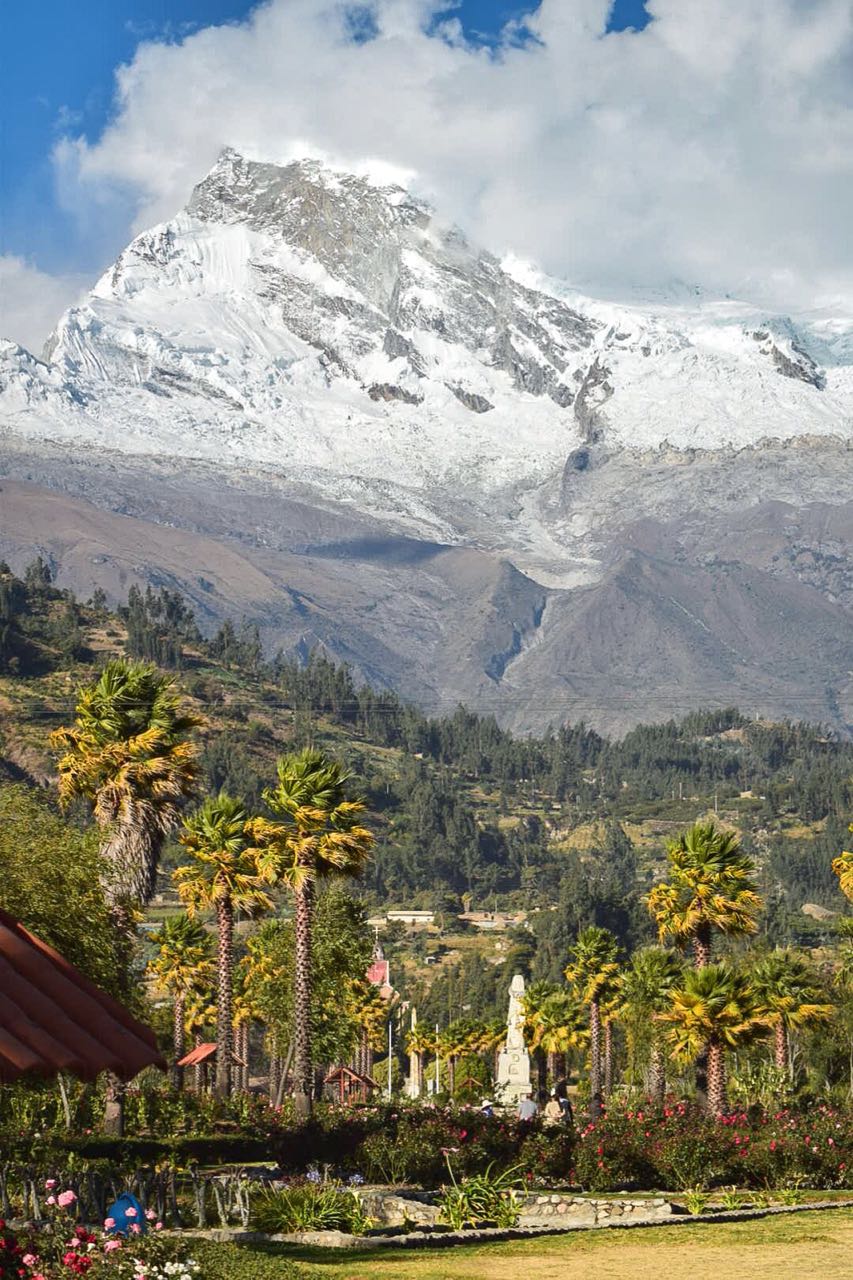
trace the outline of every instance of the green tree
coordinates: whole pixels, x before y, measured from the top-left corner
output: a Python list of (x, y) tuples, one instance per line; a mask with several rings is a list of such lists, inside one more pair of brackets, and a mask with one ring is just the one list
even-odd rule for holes
[(617, 941), (608, 930), (595, 926), (591, 926), (581, 932), (571, 952), (565, 975), (580, 1001), (588, 1006), (590, 1043), (590, 1116), (594, 1120), (600, 1115), (602, 1104), (602, 1036), (601, 1005), (619, 972)]
[(97, 680), (80, 693), (73, 725), (56, 730), (51, 736), (52, 745), (62, 753), (58, 761), (60, 798), (63, 805), (80, 796), (90, 804), (96, 822), (104, 833), (103, 853), (107, 870), (103, 886), (109, 901), (117, 907), (119, 903), (144, 904), (152, 897), (163, 840), (178, 824), (182, 803), (194, 792), (197, 780), (196, 748), (190, 737), (200, 720), (184, 708), (173, 680), (149, 664), (117, 660), (109, 662)]
[(669, 1010), (656, 1016), (668, 1029), (668, 1039), (674, 1058), (685, 1063), (695, 1061), (700, 1055), (707, 1054), (707, 1109), (714, 1115), (724, 1114), (726, 1107), (726, 1052), (750, 1044), (758, 1036), (766, 1034), (767, 1024), (756, 1006), (755, 995), (748, 976), (725, 965), (716, 964), (686, 970), (682, 984), (671, 988)]
[(648, 908), (657, 926), (661, 942), (672, 940), (681, 948), (693, 944), (697, 968), (710, 964), (714, 931), (729, 935), (746, 934), (756, 932), (756, 918), (761, 906), (754, 879), (754, 865), (742, 849), (735, 833), (724, 831), (709, 821), (696, 823), (666, 847), (670, 870), (668, 880), (654, 886), (647, 898)]
[[(364, 981), (371, 956), (372, 940), (363, 905), (352, 898), (343, 887), (332, 883), (324, 885), (317, 895), (312, 925), (310, 1035), (313, 1067), (346, 1062), (356, 1048), (362, 1028)], [(285, 1046), (293, 1046), (295, 1035), (294, 971), (296, 950), (295, 921), (266, 920), (247, 943), (251, 957), (245, 990), (269, 1032), (275, 1056)]]
[(293, 893), (295, 905), (295, 950), (294, 977), (295, 1001), (294, 1098), (297, 1115), (307, 1118), (312, 1108), (311, 1069), (311, 941), (316, 880), (332, 875), (355, 877), (363, 873), (373, 841), (372, 834), (359, 822), (365, 810), (364, 801), (348, 796), (349, 775), (340, 763), (318, 752), (308, 749), (278, 760), (278, 785), (264, 792), (264, 801), (280, 820), (276, 823), (259, 817), (250, 825), (258, 850), (258, 864), (270, 884), (285, 884)]
[(180, 1088), (183, 1081), (183, 1071), (177, 1064), (186, 1052), (185, 1039), (186, 1006), (188, 997), (208, 990), (213, 977), (212, 938), (199, 920), (190, 918), (185, 912), (167, 918), (150, 939), (157, 950), (147, 969), (157, 985), (171, 998), (173, 1005), (173, 1038), (174, 1060), (171, 1079), (175, 1088)]
[(255, 915), (272, 905), (248, 838), (249, 817), (242, 800), (221, 791), (218, 796), (207, 799), (197, 812), (187, 817), (180, 835), (181, 843), (191, 856), (191, 862), (175, 871), (174, 878), (178, 892), (191, 919), (200, 911), (213, 910), (216, 917), (218, 937), (217, 978), (217, 1037), (216, 1090), (222, 1097), (230, 1093), (231, 1079), (233, 1003), (233, 938), (235, 914)]
[(780, 949), (760, 958), (751, 971), (751, 979), (757, 1010), (773, 1033), (773, 1054), (775, 1066), (790, 1075), (792, 1071), (789, 1055), (789, 1041), (791, 1034), (828, 1020), (834, 1012), (834, 1006), (821, 998), (824, 994), (816, 975), (804, 957), (791, 950)]
[(630, 966), (623, 975), (620, 997), (620, 1016), (626, 1028), (631, 1057), (635, 1066), (641, 1056), (648, 1065), (647, 1087), (650, 1098), (660, 1105), (665, 1095), (666, 1079), (664, 1036), (656, 1016), (667, 1011), (671, 1003), (671, 990), (682, 980), (684, 967), (680, 956), (675, 952), (661, 947), (645, 947), (632, 954)]
[(40, 791), (16, 784), (0, 787), (0, 906), (63, 956), (93, 982), (127, 1001), (131, 994), (127, 988), (127, 951), (123, 940), (113, 928), (101, 885), (102, 862), (95, 830), (84, 831), (66, 822)]

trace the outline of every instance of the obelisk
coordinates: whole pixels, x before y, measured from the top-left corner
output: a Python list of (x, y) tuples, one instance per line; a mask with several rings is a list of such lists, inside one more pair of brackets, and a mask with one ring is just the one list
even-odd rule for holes
[(523, 976), (517, 973), (513, 978), (509, 990), (509, 1005), (507, 1023), (507, 1033), (505, 1045), (499, 1056), (496, 1089), (497, 1101), (509, 1106), (517, 1104), (520, 1098), (531, 1092), (531, 1079), (530, 1058), (524, 1042), (524, 1025), (523, 1000), (525, 988)]

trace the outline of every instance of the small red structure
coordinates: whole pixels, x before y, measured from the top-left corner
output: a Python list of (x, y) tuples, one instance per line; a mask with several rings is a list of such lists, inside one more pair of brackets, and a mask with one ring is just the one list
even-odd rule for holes
[(324, 1086), (337, 1085), (338, 1099), (341, 1104), (353, 1100), (362, 1102), (367, 1101), (371, 1092), (379, 1088), (378, 1084), (369, 1076), (356, 1071), (348, 1066), (339, 1066), (330, 1071), (324, 1080)]
[(216, 1043), (204, 1043), (196, 1046), (176, 1064), (179, 1067), (199, 1066), (215, 1058), (217, 1047)]
[(131, 1016), (117, 1001), (102, 991), (57, 952), (0, 909), (0, 1082), (8, 1084), (28, 1072), (50, 1077), (64, 1071), (89, 1081), (105, 1070), (126, 1081), (150, 1065), (164, 1070), (167, 1064), (158, 1050), (154, 1033)]

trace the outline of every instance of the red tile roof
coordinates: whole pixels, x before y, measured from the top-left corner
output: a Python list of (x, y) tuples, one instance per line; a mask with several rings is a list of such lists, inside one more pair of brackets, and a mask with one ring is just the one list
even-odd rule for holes
[(178, 1067), (196, 1066), (214, 1057), (217, 1050), (217, 1043), (203, 1043), (194, 1048), (177, 1063)]
[(152, 1031), (132, 1017), (118, 1002), (95, 986), (71, 964), (5, 912), (0, 909), (0, 1082), (9, 1082), (28, 1072), (50, 1076), (62, 1071), (90, 1080), (106, 1069), (123, 1079), (130, 1079), (147, 1066), (166, 1067)]

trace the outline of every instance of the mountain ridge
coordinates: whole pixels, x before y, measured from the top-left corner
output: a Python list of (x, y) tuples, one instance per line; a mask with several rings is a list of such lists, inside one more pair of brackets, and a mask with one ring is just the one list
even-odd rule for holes
[[(177, 217), (136, 237), (83, 303), (63, 316), (41, 360), (10, 343), (0, 344), (0, 459), (8, 479), (42, 487), (0, 496), (0, 549), (15, 564), (41, 549), (80, 591), (102, 584), (119, 599), (129, 582), (170, 582), (187, 593), (211, 626), (236, 606), (226, 590), (205, 593), (198, 580), (218, 581), (226, 550), (247, 566), (224, 575), (270, 646), (303, 653), (315, 643), (433, 711), (459, 700), (493, 711), (516, 729), (538, 728), (578, 711), (608, 731), (714, 700), (776, 715), (805, 714), (849, 733), (853, 722), (850, 559), (853, 530), (853, 326), (834, 316), (787, 317), (704, 295), (653, 308), (587, 299), (520, 262), (481, 251), (405, 190), (305, 161), (276, 167), (226, 151)], [(66, 495), (65, 518), (39, 534), (39, 491)], [(81, 501), (102, 512), (101, 551), (83, 550)], [(195, 535), (194, 550), (171, 566), (162, 526)], [(586, 659), (608, 655), (608, 671)]]

